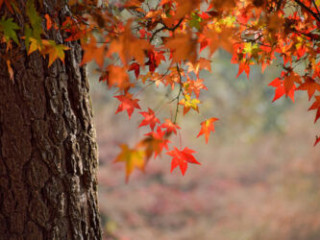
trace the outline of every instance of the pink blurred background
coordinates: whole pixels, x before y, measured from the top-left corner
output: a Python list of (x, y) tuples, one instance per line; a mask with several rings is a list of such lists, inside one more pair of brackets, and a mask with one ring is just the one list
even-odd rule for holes
[[(163, 153), (161, 158), (153, 159), (148, 163), (145, 174), (135, 170), (130, 178), (129, 185), (125, 183), (125, 169), (123, 163), (113, 164), (113, 160), (120, 151), (119, 144), (124, 143), (134, 145), (146, 131), (137, 127), (142, 118), (136, 111), (131, 121), (125, 113), (114, 115), (118, 102), (112, 95), (113, 91), (107, 89), (104, 83), (99, 83), (94, 71), (90, 78), (99, 150), (99, 201), (105, 240), (235, 240), (320, 240), (320, 160), (319, 147), (312, 147), (320, 125), (313, 125), (314, 113), (306, 111), (310, 105), (305, 94), (296, 94), (296, 104), (284, 98), (272, 104), (273, 89), (267, 86), (280, 71), (275, 67), (270, 68), (262, 76), (259, 68), (252, 68), (249, 81), (244, 75), (236, 80), (237, 66), (230, 64), (230, 56), (220, 50), (212, 62), (213, 73), (201, 73), (209, 90), (202, 92), (200, 114), (192, 113), (185, 117), (179, 116), (179, 123), (182, 127), (181, 136), (181, 144), (197, 151), (196, 157), (202, 165), (190, 165), (184, 178), (178, 169), (170, 173), (170, 159)], [(168, 89), (148, 87), (140, 92), (142, 110), (147, 111), (146, 101), (160, 116), (169, 117), (174, 107), (167, 104), (169, 100), (165, 95)], [(195, 138), (200, 129), (200, 122), (209, 117), (217, 117), (221, 120), (216, 123), (216, 132), (210, 136), (210, 141), (206, 145), (203, 137)], [(179, 139), (171, 138), (172, 143), (180, 144)]]

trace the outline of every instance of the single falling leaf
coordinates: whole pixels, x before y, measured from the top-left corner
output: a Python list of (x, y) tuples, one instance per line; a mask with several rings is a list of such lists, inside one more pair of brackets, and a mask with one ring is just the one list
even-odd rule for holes
[(140, 123), (139, 127), (143, 126), (148, 125), (150, 126), (151, 130), (153, 130), (156, 124), (161, 122), (159, 121), (160, 120), (156, 117), (154, 112), (149, 108), (148, 107), (148, 112), (140, 112), (140, 113), (145, 119)]
[(202, 122), (201, 123), (201, 129), (198, 135), (196, 136), (198, 137), (204, 134), (205, 136), (205, 140), (207, 144), (209, 139), (210, 133), (210, 132), (214, 132), (215, 131), (214, 124), (215, 121), (220, 120), (217, 118), (210, 118)]
[(181, 171), (182, 175), (185, 175), (185, 173), (188, 167), (188, 163), (197, 164), (201, 165), (195, 158), (192, 154), (193, 154), (196, 152), (186, 147), (182, 150), (181, 151), (175, 147), (174, 146), (174, 150), (166, 153), (172, 157), (171, 168), (171, 172), (177, 167), (179, 166)]
[(141, 170), (142, 171), (144, 171), (145, 161), (145, 152), (142, 150), (131, 149), (125, 144), (123, 144), (119, 147), (121, 147), (121, 151), (114, 161), (115, 162), (124, 162), (126, 166), (126, 182), (128, 182), (130, 176), (134, 169), (137, 168)]
[(121, 103), (118, 108), (116, 112), (115, 113), (121, 112), (126, 110), (128, 114), (129, 118), (130, 119), (133, 112), (135, 108), (140, 109), (141, 109), (138, 103), (139, 99), (133, 99), (132, 96), (133, 98), (132, 94), (128, 93), (125, 93), (127, 94), (117, 96), (113, 96), (118, 99)]

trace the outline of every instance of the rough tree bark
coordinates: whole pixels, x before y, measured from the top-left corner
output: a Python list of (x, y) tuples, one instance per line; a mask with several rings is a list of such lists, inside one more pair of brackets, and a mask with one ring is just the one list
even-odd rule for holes
[[(96, 178), (97, 162), (97, 148), (95, 140), (95, 130), (92, 123), (91, 105), (88, 90), (88, 84), (84, 68), (78, 67), (81, 60), (81, 47), (75, 42), (65, 44), (71, 48), (66, 53), (65, 65), (60, 61), (55, 61), (52, 66), (48, 68), (48, 61), (35, 52), (28, 56), (22, 46), (16, 48), (15, 59), (12, 63), (14, 71), (14, 81), (10, 80), (4, 60), (0, 57), (0, 209), (0, 240), (101, 240), (101, 233), (97, 202), (97, 182)], [(39, 12), (43, 15), (47, 13), (54, 15), (57, 11), (57, 6), (60, 7), (57, 21), (62, 20), (68, 13), (68, 9), (60, 1), (50, 0), (45, 0), (43, 7)], [(49, 37), (59, 43), (63, 43), (61, 33), (56, 30), (51, 30)], [(15, 20), (23, 28), (26, 18), (16, 15)], [(18, 0), (23, 14), (25, 0)], [(0, 46), (0, 55), (5, 53), (4, 46)]]

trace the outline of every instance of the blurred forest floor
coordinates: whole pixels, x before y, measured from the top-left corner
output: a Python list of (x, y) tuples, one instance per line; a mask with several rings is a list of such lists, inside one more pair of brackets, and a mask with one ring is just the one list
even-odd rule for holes
[[(124, 182), (125, 169), (123, 164), (112, 164), (113, 160), (119, 152), (119, 143), (135, 144), (145, 132), (137, 127), (142, 117), (136, 112), (130, 122), (126, 114), (114, 114), (118, 103), (104, 83), (99, 83), (94, 74), (91, 77), (91, 90), (97, 134), (100, 164), (98, 176), (99, 188), (99, 204), (102, 215), (105, 240), (117, 239), (122, 240), (281, 240), (320, 240), (320, 160), (319, 147), (312, 147), (319, 126), (313, 124), (315, 113), (306, 111), (311, 104), (307, 102), (307, 96), (297, 93), (295, 105), (285, 98), (272, 104), (273, 89), (267, 86), (279, 72), (276, 67), (268, 69), (262, 76), (258, 68), (252, 70), (249, 81), (244, 75), (235, 80), (237, 66), (230, 64), (230, 58), (222, 52), (213, 60), (213, 74), (204, 73), (203, 77), (209, 90), (204, 92), (200, 109), (201, 114), (193, 113), (185, 117), (180, 116), (179, 123), (183, 128), (181, 132), (182, 146), (187, 146), (197, 151), (196, 157), (202, 165), (190, 165), (185, 177), (176, 169), (171, 175), (169, 158), (163, 154), (161, 158), (151, 159), (144, 174), (138, 171), (133, 172), (128, 185)], [(150, 107), (161, 108), (160, 114), (168, 114), (173, 109), (165, 104), (164, 89), (154, 90), (150, 87), (141, 92), (141, 106), (144, 112), (147, 106), (143, 102), (153, 103)], [(200, 122), (209, 117), (217, 117), (221, 119), (216, 125), (216, 132), (210, 136), (209, 144), (205, 144), (204, 138), (195, 138), (200, 129)], [(169, 139), (179, 146), (179, 139)]]

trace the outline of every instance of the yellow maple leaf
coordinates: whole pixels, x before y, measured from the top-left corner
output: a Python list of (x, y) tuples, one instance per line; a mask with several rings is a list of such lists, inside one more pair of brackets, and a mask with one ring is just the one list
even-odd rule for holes
[(114, 161), (115, 162), (124, 162), (126, 166), (126, 182), (128, 182), (130, 174), (132, 173), (135, 168), (139, 168), (140, 170), (144, 171), (145, 161), (145, 151), (141, 150), (131, 149), (125, 144), (123, 144), (119, 147), (121, 147), (121, 152)]
[(183, 99), (179, 102), (179, 104), (184, 106), (183, 113), (184, 116), (187, 112), (188, 113), (191, 108), (198, 112), (199, 112), (198, 105), (200, 102), (200, 100), (198, 99), (191, 99), (191, 96), (186, 94)]

